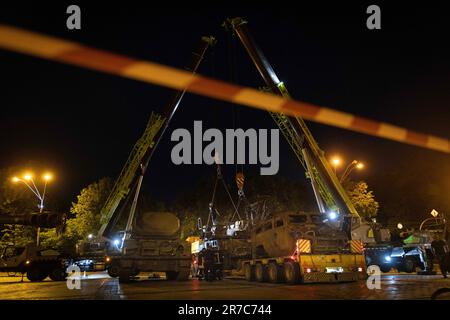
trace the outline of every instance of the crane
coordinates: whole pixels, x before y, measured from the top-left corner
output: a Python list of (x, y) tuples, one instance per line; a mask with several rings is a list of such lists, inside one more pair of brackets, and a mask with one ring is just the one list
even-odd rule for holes
[[(160, 141), (180, 103), (186, 91), (185, 89), (174, 92), (169, 102), (160, 113), (152, 112), (145, 130), (140, 139), (136, 142), (103, 207), (101, 211), (101, 226), (98, 232), (98, 238), (104, 238), (109, 239), (112, 230), (117, 223), (121, 212), (118, 208), (130, 194), (130, 190), (134, 190), (134, 195), (127, 221), (124, 237), (124, 239), (130, 236), (132, 224), (136, 210), (137, 202), (142, 184), (143, 178), (155, 149)], [(185, 68), (195, 74), (209, 46), (215, 45), (216, 40), (213, 36), (205, 37), (201, 37), (201, 41), (197, 48), (192, 52), (191, 60)]]
[[(305, 170), (307, 176), (310, 180), (318, 208), (321, 213), (328, 214), (333, 213), (333, 217), (337, 214), (336, 220), (343, 222), (342, 227), (350, 237), (352, 218), (359, 218), (358, 213), (341, 184), (336, 176), (318, 144), (311, 133), (304, 120), (300, 117), (296, 117), (288, 116), (282, 113), (276, 113), (270, 112), (271, 116), (294, 152), (297, 158)], [(266, 90), (289, 99), (290, 95), (283, 82), (280, 81), (277, 75), (265, 56), (255, 42), (249, 31), (246, 21), (240, 17), (225, 20), (225, 28), (235, 32), (267, 86)]]

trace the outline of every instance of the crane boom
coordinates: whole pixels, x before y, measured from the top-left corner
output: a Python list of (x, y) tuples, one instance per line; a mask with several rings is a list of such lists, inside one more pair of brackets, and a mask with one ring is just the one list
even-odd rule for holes
[[(299, 117), (293, 117), (280, 113), (270, 113), (275, 122), (281, 131), (297, 157), (299, 161), (306, 171), (307, 177), (311, 180), (312, 188), (314, 192), (319, 210), (324, 213), (328, 210), (336, 210), (340, 213), (349, 216), (359, 217), (356, 210), (325, 157), (303, 119)], [(278, 95), (289, 98), (290, 96), (284, 84), (278, 78), (275, 72), (262, 52), (258, 47), (252, 37), (248, 29), (246, 20), (239, 18), (229, 19), (224, 24), (236, 33), (257, 69), (268, 87), (268, 90)]]
[[(160, 114), (156, 113), (152, 113), (144, 133), (134, 146), (130, 154), (126, 163), (117, 179), (111, 192), (101, 211), (101, 226), (97, 236), (108, 238), (110, 232), (117, 222), (119, 214), (118, 207), (129, 194), (131, 189), (135, 186), (135, 201), (139, 192), (143, 176), (156, 147), (168, 126), (173, 115), (176, 111), (186, 91), (187, 90), (179, 90), (174, 92), (169, 102), (164, 108)], [(216, 41), (214, 37), (202, 37), (199, 45), (192, 53), (191, 60), (185, 68), (195, 74), (209, 46), (214, 45)], [(134, 200), (128, 221), (132, 220), (135, 208), (135, 202)]]

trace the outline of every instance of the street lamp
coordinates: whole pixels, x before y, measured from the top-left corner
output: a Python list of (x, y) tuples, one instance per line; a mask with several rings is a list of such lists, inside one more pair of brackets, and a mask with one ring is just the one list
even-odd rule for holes
[(334, 170), (335, 176), (337, 171), (337, 166), (339, 166), (341, 162), (341, 161), (338, 157), (334, 157), (332, 160), (333, 168), (334, 166)]
[(364, 168), (364, 164), (356, 160), (353, 160), (346, 168), (340, 179), (341, 184), (350, 174), (355, 168), (359, 170), (361, 170)]
[[(44, 186), (42, 194), (39, 191), (33, 179), (33, 173), (28, 172), (23, 175), (23, 179), (16, 176), (12, 177), (12, 182), (16, 183), (20, 182), (24, 183), (33, 194), (37, 197), (39, 201), (38, 205), (39, 213), (42, 213), (44, 208), (44, 203), (46, 192), (47, 187), (47, 183), (53, 179), (53, 177), (50, 173), (46, 173), (41, 177), (44, 182)], [(36, 241), (38, 247), (39, 246), (40, 238), (40, 227), (38, 227), (37, 232), (37, 237)]]

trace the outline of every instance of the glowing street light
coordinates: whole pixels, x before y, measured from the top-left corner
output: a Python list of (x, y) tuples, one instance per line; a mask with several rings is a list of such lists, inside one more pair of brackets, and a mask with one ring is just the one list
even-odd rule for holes
[(341, 160), (338, 158), (334, 158), (333, 157), (332, 162), (335, 166), (338, 166), (340, 164)]
[[(15, 183), (21, 182), (25, 184), (34, 195), (38, 198), (39, 202), (38, 204), (39, 212), (42, 213), (44, 208), (44, 203), (47, 186), (48, 182), (53, 179), (53, 176), (49, 173), (45, 173), (42, 177), (43, 182), (44, 180), (44, 186), (42, 194), (40, 192), (35, 183), (33, 179), (33, 175), (31, 172), (27, 172), (23, 174), (22, 178), (17, 177), (17, 176), (12, 177), (12, 182)], [(38, 228), (37, 233), (37, 238), (36, 242), (39, 247), (40, 228)]]
[(28, 181), (31, 181), (33, 177), (34, 176), (30, 173), (25, 173), (23, 176), (24, 179)]
[(337, 157), (334, 157), (331, 161), (333, 165), (334, 169), (334, 173), (336, 174), (337, 170), (337, 166), (339, 166), (341, 162), (341, 159)]

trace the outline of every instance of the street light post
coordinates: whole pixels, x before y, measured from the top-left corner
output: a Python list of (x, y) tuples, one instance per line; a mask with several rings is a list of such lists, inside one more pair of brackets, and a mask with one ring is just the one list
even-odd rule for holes
[(340, 179), (340, 181), (341, 183), (345, 181), (345, 180), (355, 168), (360, 169), (361, 169), (365, 166), (362, 163), (356, 160), (353, 160), (346, 168)]
[[(13, 177), (12, 180), (14, 182), (21, 182), (25, 184), (28, 188), (28, 189), (32, 191), (34, 195), (38, 198), (39, 202), (38, 206), (39, 210), (39, 213), (42, 213), (44, 208), (44, 203), (47, 186), (47, 184), (52, 178), (52, 176), (48, 173), (43, 176), (44, 184), (44, 186), (42, 196), (33, 179), (33, 178), (32, 174), (28, 173), (23, 176), (23, 179), (17, 177)], [(40, 227), (37, 228), (36, 245), (39, 246), (40, 242)], [(31, 181), (31, 185), (30, 185), (27, 181)]]

